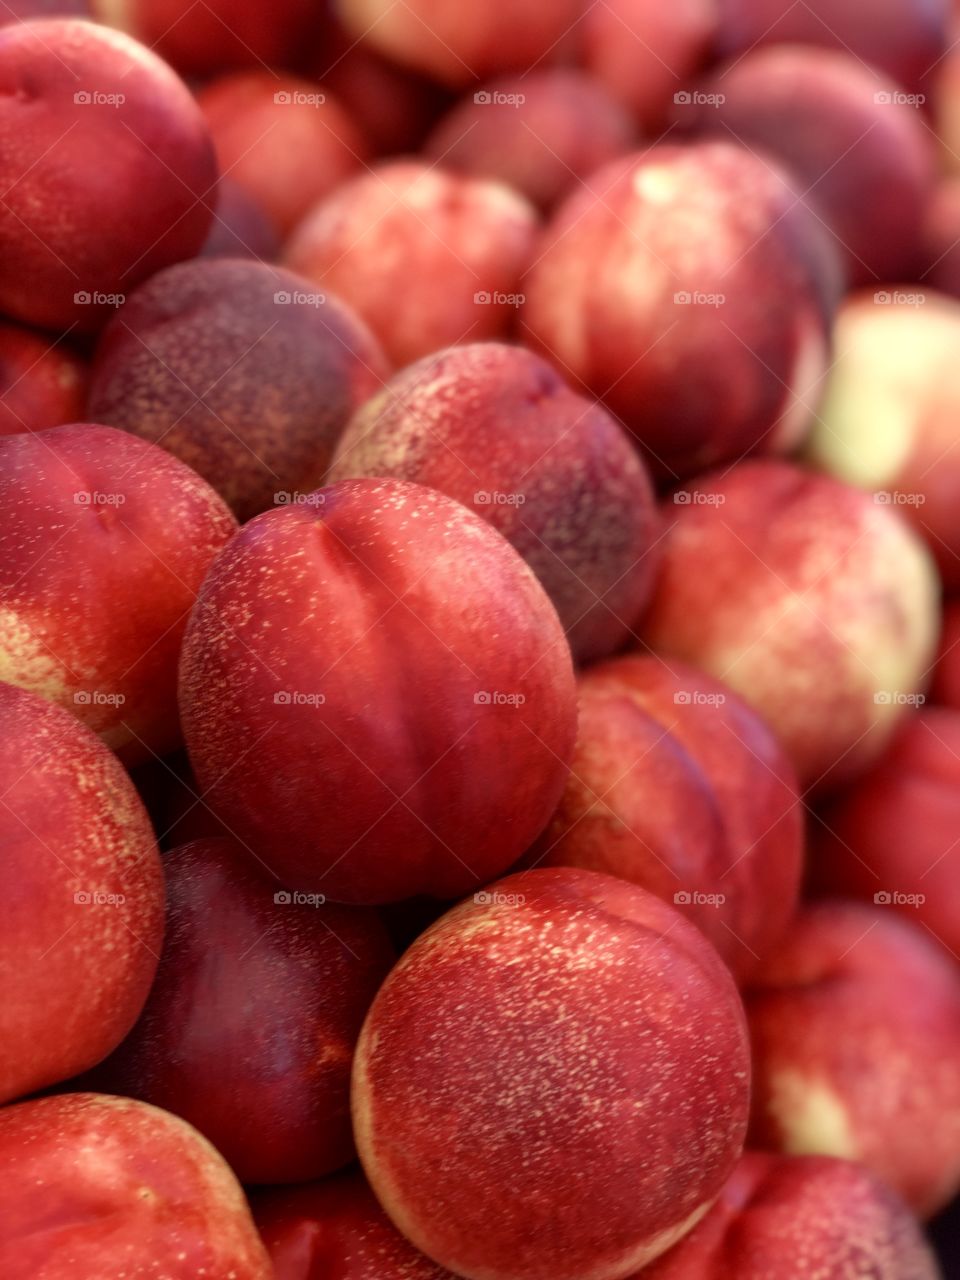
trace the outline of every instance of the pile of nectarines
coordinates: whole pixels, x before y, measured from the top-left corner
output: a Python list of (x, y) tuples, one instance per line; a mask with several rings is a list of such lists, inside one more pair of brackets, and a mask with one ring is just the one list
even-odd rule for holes
[(958, 1280), (960, 1264), (960, 0), (423, 0), (9, 0), (0, 24), (0, 1280)]

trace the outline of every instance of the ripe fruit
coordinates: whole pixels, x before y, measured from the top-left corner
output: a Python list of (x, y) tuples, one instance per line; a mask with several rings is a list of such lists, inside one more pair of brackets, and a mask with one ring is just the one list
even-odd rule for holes
[(610, 164), (562, 204), (545, 231), (531, 271), (522, 286), (527, 299), (522, 316), (524, 336), (580, 388), (585, 386), (637, 435), (657, 475), (667, 481), (750, 451), (776, 452), (794, 447), (804, 436), (816, 406), (815, 391), (826, 365), (829, 310), (821, 233), (783, 177), (768, 163), (726, 142), (683, 147), (663, 144)]
[(700, 478), (663, 504), (672, 521), (664, 545), (664, 565), (645, 628), (646, 641), (656, 650), (694, 664), (727, 683), (758, 710), (786, 747), (804, 785), (834, 786), (861, 773), (879, 754), (926, 680), (934, 654), (939, 623), (938, 581), (927, 549), (890, 507), (838, 482), (782, 462), (754, 461)]
[(499, 337), (514, 320), (520, 303), (519, 282), (531, 259), (537, 222), (535, 211), (522, 197), (501, 184), (448, 173), (418, 161), (395, 160), (347, 181), (313, 208), (294, 231), (285, 249), (286, 266), (342, 297), (367, 322), (394, 363), (401, 366), (450, 344)]
[(181, 739), (174, 697), (178, 656), (188, 612), (211, 561), (236, 528), (235, 520), (213, 490), (179, 460), (131, 435), (102, 426), (81, 424), (54, 428), (40, 433), (0, 437), (0, 505), (5, 513), (0, 538), (0, 678), (36, 692), (72, 711), (130, 763), (175, 749)]
[(858, 1160), (883, 1179), (923, 1216), (937, 1212), (960, 1188), (960, 977), (955, 964), (924, 931), (886, 907), (829, 901), (809, 906), (798, 918), (745, 995), (754, 1059), (752, 1145), (793, 1154), (822, 1154)]
[(94, 1065), (120, 1042), (139, 1014), (155, 974), (163, 933), (163, 878), (153, 830), (132, 783), (112, 753), (70, 715), (33, 694), (0, 683), (0, 707), (5, 731), (0, 739), (0, 980), (4, 995), (0, 1008), (0, 1102), (50, 1086)]
[(196, 1126), (216, 1147), (244, 1183), (297, 1182), (327, 1174), (353, 1158), (349, 1110), (349, 1080), (353, 1050), (365, 1013), (394, 957), (384, 927), (377, 914), (300, 898), (286, 891), (229, 840), (205, 838), (164, 855), (167, 890), (167, 942), (147, 1004), (129, 1036), (93, 1076), (97, 1089), (136, 1097), (169, 1110)]
[(577, 660), (587, 661), (617, 649), (632, 635), (652, 590), (658, 560), (656, 547), (659, 525), (647, 472), (624, 433), (602, 408), (573, 393), (547, 363), (521, 348), (486, 342), (442, 350), (403, 370), (357, 412), (341, 438), (328, 478), (330, 482), (357, 476), (387, 476), (431, 486), (470, 507), (500, 531), (533, 569), (557, 609)]
[(555, 611), (529, 569), (498, 533), (454, 500), (421, 486), (390, 480), (356, 480), (323, 489), (303, 503), (262, 515), (244, 527), (212, 567), (191, 620), (181, 658), (181, 714), (191, 762), (207, 801), (285, 884), (345, 902), (375, 904), (423, 894), (450, 899), (475, 888), (508, 868), (544, 826), (559, 797), (575, 737), (575, 694), (569, 650)]
[(94, 363), (88, 409), (90, 416), (158, 443), (194, 468), (227, 500), (242, 520), (309, 491), (322, 482), (335, 443), (351, 413), (381, 385), (388, 369), (377, 342), (350, 309), (289, 272), (256, 262), (215, 260), (186, 263), (154, 277), (138, 291), (100, 339)]
[(52, 18), (41, 22), (11, 24), (0, 29), (0, 180), (5, 195), (0, 210), (0, 309), (20, 321), (58, 330), (74, 325), (90, 330), (101, 326), (134, 287), (159, 269), (199, 251), (209, 230), (217, 172), (211, 140), (199, 109), (185, 85), (158, 57), (129, 37), (89, 22)]
[(619, 1280), (667, 1250), (707, 1211), (740, 1154), (749, 1087), (748, 1046), (739, 1000), (726, 968), (700, 933), (668, 906), (635, 886), (597, 873), (566, 868), (531, 871), (501, 880), (445, 916), (407, 951), (376, 997), (362, 1032), (354, 1067), (353, 1100), (355, 1134), (363, 1166), (378, 1199), (401, 1232), (432, 1259), (471, 1280)]
[(152, 1273), (167, 1280), (194, 1280), (201, 1276), (249, 1280), (272, 1280), (269, 1260), (254, 1227), (241, 1187), (221, 1157), (195, 1130), (173, 1116), (139, 1102), (93, 1094), (68, 1094), (26, 1102), (0, 1110), (0, 1268), (5, 1280), (79, 1280)]

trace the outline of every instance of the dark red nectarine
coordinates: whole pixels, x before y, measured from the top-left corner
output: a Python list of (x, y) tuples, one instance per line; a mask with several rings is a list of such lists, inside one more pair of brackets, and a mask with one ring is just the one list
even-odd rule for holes
[(646, 470), (624, 432), (601, 407), (572, 392), (550, 365), (524, 349), (486, 342), (447, 349), (423, 359), (399, 373), (355, 415), (341, 439), (328, 478), (330, 482), (358, 476), (387, 476), (431, 486), (470, 507), (500, 531), (533, 569), (557, 609), (576, 658), (582, 662), (614, 652), (632, 635), (651, 592), (658, 561), (656, 545), (660, 527)]

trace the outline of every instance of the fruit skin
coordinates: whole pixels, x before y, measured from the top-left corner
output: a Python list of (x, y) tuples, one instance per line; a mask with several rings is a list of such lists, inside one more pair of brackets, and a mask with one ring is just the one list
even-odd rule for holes
[(718, 0), (719, 17), (716, 50), (720, 58), (734, 57), (762, 45), (803, 44), (842, 50), (860, 62), (878, 68), (911, 92), (923, 90), (929, 95), (931, 74), (939, 68), (947, 41), (949, 0), (878, 0), (867, 9), (856, 0), (805, 0), (803, 5), (787, 6), (780, 0)]
[(390, 480), (356, 480), (322, 489), (306, 503), (262, 515), (244, 527), (212, 567), (190, 621), (181, 659), (180, 709), (191, 763), (202, 791), (225, 821), (285, 884), (344, 902), (373, 905), (423, 893), (452, 899), (504, 872), (546, 824), (562, 788), (577, 726), (571, 656), (555, 611), (530, 571), (500, 535), (459, 503), (421, 486)]
[(221, 178), (217, 188), (217, 205), (210, 231), (199, 256), (207, 258), (248, 258), (272, 263), (279, 255), (279, 240), (266, 214), (246, 192), (229, 178)]
[(951, 297), (960, 299), (960, 177), (954, 174), (941, 179), (935, 189), (927, 209), (921, 248), (921, 268), (918, 272), (918, 278), (924, 287), (934, 289)]
[(919, 1215), (928, 1216), (947, 1204), (960, 1187), (960, 977), (956, 964), (925, 931), (886, 907), (827, 900), (806, 907), (745, 995), (754, 1059), (754, 1089), (750, 1145), (787, 1153), (832, 1155), (860, 1161), (897, 1191)]
[(0, 532), (0, 678), (43, 695), (74, 713), (130, 764), (174, 749), (181, 739), (174, 697), (179, 649), (188, 614), (202, 580), (215, 555), (235, 531), (237, 523), (212, 489), (179, 460), (129, 434), (94, 424), (72, 424), (33, 434), (0, 437), (0, 505), (5, 513)]
[(813, 823), (813, 880), (821, 893), (873, 902), (878, 894), (885, 904), (924, 926), (960, 962), (960, 896), (956, 892), (960, 860), (960, 712), (931, 706), (905, 721), (876, 766), (824, 810), (821, 821)]
[(226, 500), (242, 520), (321, 484), (336, 440), (352, 412), (381, 386), (389, 371), (378, 343), (350, 308), (291, 273), (256, 261), (207, 260), (181, 264), (154, 277), (137, 291), (105, 331), (97, 347), (88, 402), (88, 415), (161, 445), (199, 472)]
[(424, 150), (446, 168), (498, 180), (523, 194), (540, 208), (550, 209), (572, 186), (580, 184), (601, 166), (629, 150), (636, 134), (627, 110), (610, 95), (602, 82), (574, 69), (557, 68), (501, 79), (468, 94), (441, 118), (427, 140)]
[(84, 361), (63, 344), (51, 344), (48, 338), (11, 324), (0, 324), (0, 436), (44, 429), (77, 421), (82, 417), (88, 373)]
[(960, 334), (960, 302), (915, 285), (868, 290), (849, 295), (839, 312), (835, 328), (836, 358), (828, 376), (818, 418), (809, 442), (809, 458), (817, 467), (840, 479), (875, 493), (878, 500), (896, 507), (928, 543), (947, 587), (960, 587), (960, 456), (955, 449), (957, 416), (960, 411), (960, 376), (955, 363)]
[(960, 599), (947, 601), (944, 610), (941, 644), (934, 673), (931, 694), (933, 701), (944, 706), (960, 711)]
[(165, 1280), (195, 1280), (197, 1276), (230, 1277), (234, 1280), (271, 1280), (272, 1272), (240, 1186), (222, 1158), (196, 1131), (174, 1116), (139, 1102), (94, 1094), (73, 1093), (26, 1102), (0, 1110), (0, 1267), (5, 1280), (75, 1280), (161, 1277)]
[(315, 0), (272, 0), (268, 6), (260, 0), (206, 0), (199, 5), (190, 0), (90, 0), (98, 20), (127, 31), (151, 47), (184, 75), (203, 77), (220, 71), (247, 66), (281, 66), (290, 63), (319, 33), (321, 18)]
[(784, 462), (757, 459), (702, 477), (664, 503), (664, 518), (672, 521), (664, 541), (664, 563), (645, 626), (645, 640), (656, 651), (696, 665), (739, 692), (764, 718), (785, 746), (803, 784), (826, 790), (854, 778), (879, 756), (915, 694), (922, 690), (933, 660), (939, 625), (939, 586), (932, 560), (924, 545), (894, 510), (858, 490)]
[(435, 1261), (472, 1280), (619, 1280), (672, 1246), (707, 1210), (740, 1155), (749, 1093), (749, 1051), (740, 1003), (729, 973), (706, 939), (671, 907), (636, 886), (595, 872), (564, 868), (534, 870), (498, 881), (442, 918), (404, 954), (373, 1003), (358, 1044), (353, 1081), (354, 1129), (363, 1167), (382, 1206), (405, 1236)]
[(261, 70), (249, 70), (222, 77), (205, 86), (197, 97), (211, 132), (221, 168), (265, 209), (280, 237), (286, 236), (314, 203), (342, 183), (366, 158), (367, 144), (347, 112), (329, 91), (308, 79)]
[(500, 337), (515, 320), (520, 301), (519, 282), (531, 259), (538, 222), (535, 210), (519, 195), (499, 183), (448, 173), (420, 161), (400, 160), (380, 164), (345, 183), (308, 213), (288, 240), (283, 260), (290, 269), (341, 296), (371, 326), (393, 363), (400, 367), (451, 344)]
[(897, 83), (843, 51), (791, 45), (755, 49), (710, 75), (701, 86), (704, 95), (719, 95), (723, 101), (677, 106), (676, 120), (702, 135), (732, 136), (752, 151), (771, 157), (792, 174), (800, 194), (815, 207), (831, 230), (850, 283), (880, 287), (884, 281), (910, 279), (918, 266), (924, 216), (935, 185), (935, 155), (929, 131), (916, 106), (907, 104)]
[[(130, 779), (112, 753), (73, 717), (34, 694), (0, 683), (0, 715), (5, 729), (0, 741), (0, 849), (0, 982), (5, 994), (0, 1010), (0, 1102), (58, 1083), (96, 1063), (118, 1044), (140, 1013), (154, 977), (163, 936), (163, 875), (152, 827)], [(95, 895), (122, 897), (123, 901), (95, 900)]]
[(782, 1157), (747, 1152), (741, 1160), (711, 1212), (681, 1243), (634, 1279), (641, 1280), (771, 1280), (782, 1273), (784, 1258), (790, 1258), (790, 1280), (839, 1280), (857, 1274), (879, 1280), (940, 1280), (941, 1273), (913, 1215), (885, 1184), (854, 1162), (821, 1157)]
[(815, 392), (825, 369), (833, 289), (821, 231), (782, 176), (770, 164), (729, 143), (710, 142), (689, 146), (657, 145), (606, 166), (563, 203), (545, 229), (533, 265), (522, 285), (527, 300), (521, 315), (523, 339), (554, 362), (577, 391), (587, 387), (637, 436), (657, 477), (667, 482), (752, 451), (779, 452), (793, 447), (803, 439), (816, 405)]
[(577, 660), (583, 662), (608, 654), (627, 642), (650, 596), (658, 561), (656, 546), (660, 525), (647, 472), (625, 434), (602, 408), (573, 393), (549, 364), (522, 348), (487, 342), (447, 349), (423, 359), (397, 374), (380, 393), (358, 410), (340, 439), (327, 482), (361, 476), (391, 477), (431, 486), (473, 509), (503, 534), (536, 574), (557, 609)]
[(709, 58), (717, 24), (716, 0), (676, 0), (668, 6), (653, 0), (606, 0), (603, 4), (587, 7), (580, 22), (581, 55), (590, 71), (625, 104), (652, 138), (660, 135), (673, 104), (675, 94), (689, 90), (691, 80)]
[(532, 852), (547, 865), (589, 867), (628, 879), (676, 906), (704, 932), (739, 979), (747, 978), (785, 931), (798, 903), (803, 855), (803, 819), (795, 775), (780, 745), (755, 713), (725, 686), (691, 667), (650, 656), (627, 656), (594, 666), (578, 678), (579, 724), (577, 747), (560, 806)]
[(456, 1280), (452, 1273), (432, 1262), (400, 1234), (385, 1215), (362, 1175), (354, 1171), (316, 1183), (260, 1193), (253, 1201), (255, 1221), (271, 1257), (276, 1280)]
[(162, 268), (198, 252), (210, 227), (217, 172), (212, 143), (200, 111), (185, 85), (153, 52), (118, 32), (81, 20), (52, 19), (0, 28), (0, 175), (5, 193), (0, 220), (0, 310), (23, 322), (57, 330), (75, 325), (86, 331), (100, 327), (138, 283)]
[(197, 840), (164, 855), (168, 890), (167, 939), (157, 976), (140, 1019), (122, 1044), (92, 1075), (97, 1090), (136, 1097), (177, 1114), (204, 1133), (244, 1183), (302, 1182), (340, 1168), (354, 1156), (349, 1107), (349, 1078), (354, 1046), (367, 1008), (395, 958), (383, 924), (375, 912), (321, 904), (298, 904), (229, 839)]
[(400, 8), (386, 0), (337, 0), (335, 11), (350, 35), (367, 43), (395, 62), (426, 74), (455, 88), (510, 70), (526, 70), (552, 55), (579, 17), (577, 0), (517, 0), (511, 8), (508, 25), (504, 26), (503, 15), (494, 8), (483, 5), (465, 7), (447, 0), (412, 0)]

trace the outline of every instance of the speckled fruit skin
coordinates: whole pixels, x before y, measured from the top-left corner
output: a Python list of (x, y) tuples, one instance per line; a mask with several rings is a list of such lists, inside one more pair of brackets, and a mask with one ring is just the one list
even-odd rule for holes
[(845, 1280), (856, 1275), (878, 1280), (940, 1280), (940, 1272), (916, 1222), (904, 1204), (882, 1182), (854, 1162), (818, 1157), (780, 1157), (750, 1152), (743, 1157), (714, 1208), (688, 1237), (634, 1280), (782, 1280), (787, 1259), (790, 1280)]
[(39, 433), (0, 437), (0, 679), (37, 692), (76, 714), (129, 764), (175, 749), (180, 740), (175, 698), (178, 654), (187, 616), (210, 562), (236, 529), (236, 522), (212, 489), (180, 461), (132, 436), (100, 425), (73, 424)]
[(120, 1043), (141, 1010), (155, 972), (163, 935), (163, 879), (155, 839), (146, 813), (128, 776), (112, 753), (70, 715), (33, 694), (0, 683), (0, 794), (0, 981), (5, 995), (0, 1008), (0, 1101), (5, 1101), (63, 1080), (93, 1065)]
[(662, 504), (666, 520), (673, 520), (664, 542), (664, 562), (645, 628), (646, 640), (655, 650), (694, 664), (727, 683), (753, 705), (780, 738), (805, 785), (827, 789), (855, 777), (877, 758), (908, 708), (905, 702), (923, 687), (932, 664), (939, 626), (939, 586), (932, 560), (922, 542), (891, 507), (834, 480), (783, 462), (754, 461), (700, 478)]
[(197, 96), (212, 134), (221, 168), (264, 207), (280, 235), (286, 235), (313, 205), (359, 167), (367, 152), (367, 144), (349, 116), (331, 92), (310, 80), (259, 69), (227, 75), (205, 86)]
[[(933, 143), (917, 107), (897, 99), (903, 92), (896, 82), (845, 52), (799, 46), (759, 48), (713, 74), (701, 87), (706, 95), (721, 94), (723, 102), (677, 106), (676, 120), (696, 130), (729, 138), (731, 134), (750, 149), (774, 157), (794, 175), (798, 189), (829, 224), (851, 283), (880, 287), (886, 281), (909, 277), (916, 267), (926, 204), (932, 194), (935, 172)], [(871, 10), (860, 10), (874, 29), (880, 29)]]
[(667, 6), (655, 0), (607, 0), (602, 4), (586, 7), (579, 27), (582, 57), (593, 74), (631, 109), (637, 119), (655, 138), (663, 127), (676, 93), (687, 90), (711, 51), (717, 20), (716, 0), (676, 0)]
[(960, 599), (947, 602), (944, 609), (940, 650), (937, 659), (931, 692), (933, 700), (937, 703), (960, 711)]
[(0, 309), (18, 320), (52, 329), (100, 327), (118, 304), (117, 299), (156, 271), (199, 250), (209, 229), (217, 172), (212, 144), (201, 113), (183, 82), (148, 49), (117, 32), (80, 20), (51, 19), (0, 28), (0, 179), (5, 194), (0, 216), (0, 296)]
[(960, 977), (956, 964), (918, 924), (912, 924), (889, 907), (830, 901), (811, 905), (800, 915), (745, 997), (754, 1055), (752, 1145), (793, 1154), (823, 1154), (859, 1160), (894, 1188), (920, 1215), (929, 1215), (948, 1203), (960, 1186)]
[(626, 108), (615, 100), (600, 81), (576, 69), (542, 69), (492, 82), (479, 91), (468, 92), (438, 123), (426, 143), (426, 152), (446, 168), (505, 182), (541, 208), (551, 208), (571, 187), (578, 185), (599, 167), (630, 150), (636, 132)]
[(472, 1280), (620, 1280), (670, 1247), (706, 1212), (741, 1152), (749, 1089), (749, 1053), (741, 1005), (729, 973), (706, 939), (675, 910), (638, 887), (599, 873), (567, 868), (537, 870), (507, 877), (446, 915), (405, 953), (376, 998), (361, 1034), (354, 1066), (353, 1101), (355, 1135), (363, 1166), (384, 1209), (405, 1236), (437, 1262)]
[(242, 520), (316, 486), (323, 480), (336, 439), (354, 410), (381, 386), (389, 371), (378, 344), (350, 309), (289, 272), (253, 261), (209, 260), (182, 264), (154, 277), (133, 296), (101, 338), (94, 361), (88, 407), (89, 415), (158, 443), (194, 468), (225, 498)]
[(665, 663), (655, 657), (629, 656), (594, 666), (578, 680), (579, 724), (577, 748), (560, 805), (533, 852), (548, 865), (586, 867), (628, 879), (674, 905), (698, 925), (739, 978), (748, 976), (785, 930), (798, 901), (803, 853), (803, 822), (795, 775), (782, 749), (756, 714), (726, 687), (682, 663)]
[(850, 53), (859, 62), (879, 68), (912, 92), (924, 88), (930, 92), (927, 82), (940, 65), (946, 45), (950, 0), (878, 0), (867, 9), (857, 0), (805, 0), (804, 4), (786, 5), (780, 0), (719, 0), (717, 51), (721, 57), (735, 57), (760, 45), (798, 44), (823, 46)]
[(827, 378), (823, 400), (809, 444), (809, 458), (819, 468), (844, 481), (877, 494), (879, 500), (896, 507), (927, 541), (947, 587), (960, 587), (960, 451), (956, 450), (956, 419), (960, 413), (960, 374), (955, 357), (960, 341), (960, 301), (907, 284), (898, 288), (870, 289), (848, 296), (838, 315), (835, 330), (836, 359)]
[(930, 707), (905, 721), (877, 766), (824, 810), (822, 821), (813, 823), (815, 881), (820, 890), (830, 895), (854, 897), (871, 903), (879, 892), (890, 900), (890, 907), (919, 922), (960, 961), (960, 753), (960, 711)]
[(294, 60), (316, 33), (321, 18), (314, 0), (242, 0), (206, 0), (200, 5), (191, 0), (91, 0), (97, 19), (131, 33), (152, 48), (185, 75), (202, 76), (238, 67), (282, 66)]
[(137, 1097), (181, 1116), (205, 1134), (245, 1184), (298, 1182), (322, 1176), (346, 1164), (354, 1154), (350, 1123), (349, 1084), (354, 1046), (367, 1009), (395, 957), (384, 926), (376, 912), (294, 900), (228, 840), (207, 839), (182, 846), (163, 858), (167, 885), (167, 939), (155, 983), (140, 1019), (118, 1050), (93, 1074), (98, 1090)]
[(509, 541), (534, 571), (556, 607), (578, 662), (608, 655), (627, 641), (650, 597), (658, 561), (656, 545), (660, 524), (647, 471), (618, 424), (599, 406), (572, 392), (549, 364), (524, 349), (487, 342), (443, 350), (408, 367), (356, 413), (341, 439), (328, 478), (330, 482), (357, 476), (389, 476), (438, 489), (476, 511)]
[(0, 1111), (0, 1271), (7, 1280), (196, 1280), (200, 1277), (236, 1280), (273, 1280), (269, 1260), (256, 1231), (240, 1185), (218, 1153), (192, 1128), (174, 1116), (139, 1102), (100, 1095), (75, 1093), (26, 1102)]
[(87, 367), (81, 358), (62, 344), (52, 344), (48, 338), (11, 324), (0, 324), (0, 436), (44, 429), (74, 422), (82, 417), (87, 381)]
[(271, 1258), (276, 1280), (456, 1280), (452, 1273), (432, 1262), (400, 1234), (386, 1216), (360, 1173), (350, 1173), (309, 1185), (264, 1192), (253, 1199), (254, 1218)]
[(209, 234), (198, 256), (218, 258), (248, 258), (272, 263), (280, 254), (280, 241), (267, 215), (253, 198), (229, 178), (222, 178), (218, 184), (216, 210)]
[(565, 376), (591, 390), (636, 434), (660, 477), (669, 480), (753, 450), (775, 451), (798, 443), (816, 406), (814, 389), (826, 366), (828, 311), (823, 244), (808, 212), (773, 167), (732, 144), (709, 143), (685, 147), (662, 144), (608, 165), (563, 203), (545, 230), (533, 266), (522, 286), (527, 299), (521, 317), (523, 338), (554, 361)]
[(322, 892), (335, 901), (372, 904), (424, 894), (451, 899), (505, 871), (545, 825), (560, 795), (575, 736), (575, 693), (570, 653), (555, 611), (529, 569), (501, 536), (460, 504), (432, 490), (398, 481), (357, 480), (320, 490), (309, 502), (256, 518), (230, 544), (209, 573), (185, 638), (181, 667), (181, 712), (191, 763), (208, 801), (281, 880), (295, 888)]
[(508, 25), (504, 25), (502, 13), (487, 5), (462, 6), (447, 0), (413, 0), (399, 7), (386, 0), (336, 0), (335, 10), (352, 37), (362, 39), (390, 58), (456, 88), (504, 71), (527, 69), (550, 56), (579, 18), (577, 0), (519, 0), (511, 7)]
[(367, 322), (395, 364), (401, 366), (450, 344), (500, 337), (514, 321), (519, 303), (519, 282), (531, 259), (537, 226), (537, 214), (525, 199), (501, 184), (447, 173), (416, 160), (385, 163), (342, 184), (336, 192), (315, 206), (295, 230), (285, 248), (286, 266), (343, 297)]

